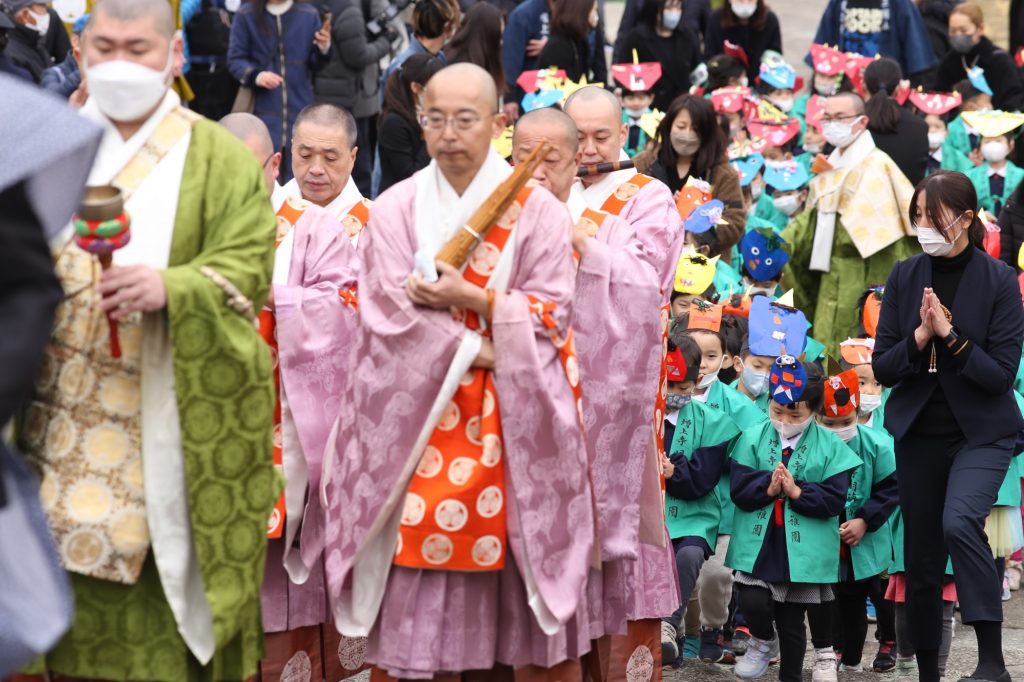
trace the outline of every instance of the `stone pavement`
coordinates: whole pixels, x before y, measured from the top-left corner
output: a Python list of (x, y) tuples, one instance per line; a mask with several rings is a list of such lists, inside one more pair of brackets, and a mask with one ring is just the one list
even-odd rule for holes
[[(1004, 604), (1003, 650), (1011, 677), (1016, 680), (1024, 680), (1024, 597), (1022, 592), (1014, 592), (1014, 598)], [(961, 624), (958, 617), (945, 679), (953, 682), (973, 672), (976, 662), (976, 642), (972, 628)], [(714, 682), (739, 679), (732, 674), (731, 666), (710, 665), (688, 662), (677, 670), (664, 669), (664, 682)], [(895, 674), (859, 673), (840, 672), (838, 682), (891, 682), (896, 679)], [(868, 640), (864, 657), (869, 665), (878, 649), (873, 640), (874, 626), (869, 629)], [(813, 651), (809, 644), (808, 654), (804, 662), (804, 682), (810, 682)], [(777, 667), (773, 665), (761, 680), (777, 680)], [(916, 677), (904, 678), (909, 682), (916, 682)]]

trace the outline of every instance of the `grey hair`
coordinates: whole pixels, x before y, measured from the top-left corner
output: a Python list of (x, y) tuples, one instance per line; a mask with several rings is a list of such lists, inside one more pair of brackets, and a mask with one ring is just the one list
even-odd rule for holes
[(348, 110), (329, 103), (316, 103), (306, 107), (298, 114), (293, 130), (293, 136), (305, 122), (323, 126), (342, 129), (349, 149), (355, 148), (357, 141), (357, 129), (354, 117)]

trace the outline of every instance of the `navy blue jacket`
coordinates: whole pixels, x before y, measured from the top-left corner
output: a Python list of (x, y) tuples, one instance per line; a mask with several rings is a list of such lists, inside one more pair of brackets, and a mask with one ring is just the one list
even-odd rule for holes
[[(923, 289), (932, 283), (931, 257), (921, 254), (897, 263), (887, 280), (877, 332), (872, 364), (877, 381), (892, 389), (885, 407), (885, 426), (897, 442), (904, 438), (939, 384), (969, 445), (977, 447), (1017, 434), (1024, 424), (1012, 390), (1024, 343), (1024, 311), (1014, 269), (979, 251), (966, 265), (953, 302), (943, 302), (951, 311), (954, 328), (960, 338), (971, 341), (965, 350), (952, 358), (952, 366), (944, 367), (940, 361), (938, 373), (928, 373), (930, 350), (918, 353), (912, 334), (921, 321), (919, 313)], [(946, 352), (943, 343), (938, 339), (939, 352)]]
[[(889, 29), (882, 32), (879, 38), (879, 52), (882, 56), (889, 57), (899, 62), (905, 76), (917, 74), (936, 66), (937, 60), (925, 24), (919, 12), (911, 0), (889, 0)], [(833, 45), (844, 51), (850, 50), (851, 46), (844, 45), (841, 28), (846, 0), (830, 0), (820, 20), (813, 43)], [(808, 66), (813, 66), (810, 54), (804, 59)]]
[(502, 55), (508, 93), (506, 100), (519, 102), (525, 94), (515, 81), (525, 71), (538, 69), (538, 57), (526, 57), (525, 51), (529, 41), (549, 36), (550, 11), (548, 5), (548, 0), (526, 0), (508, 15), (502, 41)]
[(81, 75), (78, 64), (70, 51), (64, 61), (43, 71), (40, 83), (42, 88), (63, 98), (68, 98), (77, 90), (81, 83)]

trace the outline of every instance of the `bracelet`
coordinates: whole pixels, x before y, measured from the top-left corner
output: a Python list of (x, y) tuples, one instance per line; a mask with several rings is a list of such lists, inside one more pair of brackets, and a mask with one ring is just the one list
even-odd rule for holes
[(955, 330), (951, 328), (950, 332), (942, 339), (943, 343), (950, 349), (956, 344), (959, 339), (959, 337)]
[(485, 290), (486, 294), (486, 319), (489, 321), (493, 319), (494, 306), (496, 297), (496, 291), (492, 288), (488, 288)]
[(959, 349), (954, 352), (953, 351), (953, 356), (957, 356), (958, 355), (967, 347), (970, 342), (969, 340), (965, 340), (963, 344), (961, 345)]

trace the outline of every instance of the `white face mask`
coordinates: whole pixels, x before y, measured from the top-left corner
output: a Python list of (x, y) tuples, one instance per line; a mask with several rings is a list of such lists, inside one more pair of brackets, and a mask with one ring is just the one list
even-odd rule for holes
[(852, 131), (854, 122), (845, 123), (840, 121), (830, 121), (823, 124), (823, 133), (828, 143), (837, 148), (844, 149), (850, 145), (856, 139), (857, 134)]
[(785, 440), (791, 440), (801, 435), (808, 427), (813, 417), (809, 417), (801, 423), (794, 424), (782, 422), (773, 418), (769, 419), (781, 438)]
[(730, 2), (730, 6), (733, 12), (738, 18), (747, 19), (753, 16), (757, 9), (757, 3), (744, 3)]
[(41, 15), (35, 13), (30, 10), (32, 17), (35, 21), (34, 25), (27, 26), (43, 36), (47, 34), (50, 24), (50, 16), (48, 12), (45, 12)]
[(822, 152), (822, 145), (818, 144), (814, 144), (804, 143), (803, 148), (806, 153), (813, 154), (817, 154)]
[(750, 186), (751, 194), (752, 198), (755, 202), (759, 199), (762, 194), (763, 190), (763, 183), (754, 183), (752, 182)]
[(677, 29), (682, 17), (682, 10), (664, 10), (662, 16), (662, 23), (664, 28), (671, 31)]
[(646, 106), (641, 108), (627, 108), (626, 111), (629, 117), (636, 119), (640, 118), (647, 110)]
[(830, 97), (834, 95), (838, 88), (838, 80), (826, 81), (819, 81), (816, 76), (814, 80), (814, 87), (815, 91), (819, 96), (826, 97)]
[(860, 401), (859, 412), (862, 415), (868, 415), (881, 406), (881, 395), (863, 394), (862, 392)]
[(770, 372), (759, 372), (750, 367), (744, 365), (741, 377), (741, 381), (748, 391), (755, 397), (759, 397), (768, 391)]
[(723, 356), (720, 363), (719, 368), (702, 376), (698, 384), (698, 389), (705, 389), (711, 386), (714, 382), (718, 380), (718, 375), (724, 363), (724, 356)]
[(856, 423), (843, 427), (825, 427), (834, 433), (845, 442), (849, 443), (857, 434), (857, 424)]
[[(924, 252), (930, 256), (939, 257), (945, 256), (953, 249), (954, 245), (964, 231), (961, 229), (950, 242), (946, 242), (941, 231), (933, 228), (916, 226), (918, 240)], [(946, 229), (947, 230), (958, 222), (963, 216), (963, 214), (952, 222)]]
[(1009, 153), (1009, 147), (1007, 143), (1002, 141), (989, 141), (981, 144), (981, 152), (986, 161), (998, 163), (1006, 159)]
[(773, 204), (776, 209), (788, 217), (791, 217), (798, 212), (801, 206), (800, 196), (794, 193), (789, 195), (773, 197)]
[(929, 132), (928, 137), (929, 149), (933, 151), (941, 147), (944, 143), (948, 134), (942, 130), (937, 132)]
[(774, 99), (769, 99), (770, 103), (784, 113), (789, 113), (792, 109), (794, 105), (794, 99), (791, 97), (781, 97)]
[(123, 122), (137, 121), (157, 106), (165, 95), (169, 87), (169, 77), (172, 66), (173, 43), (169, 50), (166, 65), (161, 72), (136, 63), (124, 60), (115, 60), (92, 66), (86, 64), (85, 69), (89, 93), (102, 113), (112, 120)]

